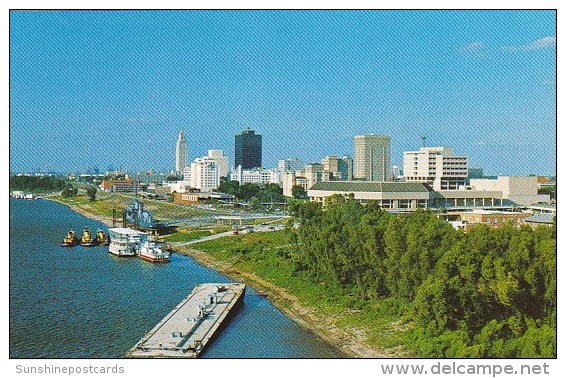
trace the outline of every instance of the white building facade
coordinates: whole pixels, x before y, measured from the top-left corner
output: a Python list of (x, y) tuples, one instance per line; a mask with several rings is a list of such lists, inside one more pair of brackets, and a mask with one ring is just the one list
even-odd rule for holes
[(403, 167), (403, 173), (406, 182), (412, 182), (427, 183), (433, 186), (434, 190), (457, 190), (465, 186), (468, 173), (468, 158), (465, 156), (458, 156), (454, 154), (451, 147), (424, 147), (417, 151), (408, 151), (404, 152)]
[(261, 184), (279, 184), (281, 180), (280, 177), (280, 173), (275, 169), (266, 169), (262, 168), (248, 169), (244, 169), (240, 166), (236, 166), (238, 167), (233, 168), (230, 175), (230, 179), (233, 181), (238, 181), (240, 185), (248, 183)]
[(501, 191), (504, 198), (516, 204), (520, 205), (527, 206), (539, 203), (550, 203), (550, 195), (544, 194), (538, 194), (537, 176), (500, 176), (496, 179), (470, 179), (470, 186), (473, 190), (484, 191)]
[(208, 153), (208, 157), (213, 158), (215, 159), (218, 167), (218, 171), (219, 177), (228, 177), (229, 171), (229, 159), (228, 157), (224, 155), (224, 151), (222, 150), (209, 150)]
[(192, 188), (198, 189), (202, 192), (207, 192), (217, 188), (220, 184), (220, 179), (217, 161), (213, 158), (207, 156), (202, 158), (197, 158), (191, 165), (190, 180)]

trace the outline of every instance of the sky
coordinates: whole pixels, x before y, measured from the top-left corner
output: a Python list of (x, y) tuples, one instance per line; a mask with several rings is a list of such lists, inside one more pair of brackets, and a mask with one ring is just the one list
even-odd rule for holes
[(133, 170), (172, 170), (175, 166), (175, 143), (181, 128), (187, 138), (190, 161), (206, 154), (208, 149), (223, 149), (233, 165), (234, 135), (249, 127), (263, 135), (263, 166), (274, 168), (279, 160), (297, 156), (307, 162), (320, 162), (325, 155), (353, 155), (353, 135), (386, 134), (391, 135), (391, 164), (402, 165), (403, 152), (418, 149), (425, 134), (427, 146), (452, 146), (456, 154), (468, 156), (470, 167), (481, 167), (490, 175), (556, 174), (556, 12), (545, 11), (214, 11), (10, 11), (10, 172), (38, 169), (66, 172), (113, 168)]

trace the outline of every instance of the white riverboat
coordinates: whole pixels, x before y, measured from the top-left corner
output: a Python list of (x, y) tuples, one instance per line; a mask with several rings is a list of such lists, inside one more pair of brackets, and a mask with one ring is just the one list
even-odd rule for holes
[(145, 260), (153, 262), (170, 262), (170, 252), (162, 250), (153, 237), (148, 237), (142, 244), (139, 250), (139, 257)]
[(142, 244), (147, 238), (147, 233), (128, 228), (110, 228), (109, 230), (110, 243), (109, 248), (109, 252), (117, 256), (135, 256), (138, 254)]

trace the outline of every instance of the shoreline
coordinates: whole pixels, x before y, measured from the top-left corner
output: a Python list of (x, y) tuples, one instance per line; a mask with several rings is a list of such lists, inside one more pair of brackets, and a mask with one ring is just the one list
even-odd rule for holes
[[(322, 341), (343, 354), (343, 358), (389, 358), (402, 357), (402, 355), (387, 353), (371, 346), (363, 340), (363, 332), (349, 332), (335, 325), (335, 317), (318, 315), (316, 309), (307, 306), (301, 305), (296, 297), (285, 289), (277, 286), (259, 277), (253, 273), (243, 272), (234, 268), (229, 264), (219, 261), (210, 255), (189, 246), (171, 247), (174, 253), (193, 258), (198, 263), (227, 276), (232, 279), (244, 281), (257, 291), (265, 293), (270, 303), (295, 323), (307, 331), (312, 333)], [(50, 198), (44, 199), (61, 204), (80, 215), (103, 223), (112, 228), (112, 219), (95, 215), (75, 206)]]
[(200, 264), (213, 269), (233, 279), (241, 280), (258, 291), (265, 293), (269, 302), (300, 327), (312, 333), (324, 342), (337, 350), (345, 356), (342, 358), (393, 358), (402, 356), (387, 353), (376, 349), (363, 341), (360, 334), (351, 334), (336, 326), (334, 317), (318, 315), (315, 309), (301, 305), (296, 297), (283, 288), (276, 286), (252, 273), (244, 272), (234, 268), (230, 264), (218, 261), (208, 254), (197, 249), (189, 247), (179, 247), (173, 250), (178, 254), (191, 257)]
[(78, 214), (87, 218), (104, 223), (107, 227), (112, 227), (112, 218), (108, 218), (100, 216), (95, 215), (75, 206), (73, 206), (64, 202), (54, 199), (48, 197), (44, 197), (45, 200), (47, 200), (58, 203), (65, 206)]

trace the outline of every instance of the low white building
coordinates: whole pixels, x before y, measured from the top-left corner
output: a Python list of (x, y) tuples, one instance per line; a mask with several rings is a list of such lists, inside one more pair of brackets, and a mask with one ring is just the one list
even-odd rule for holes
[(282, 177), (283, 195), (287, 197), (292, 197), (292, 190), (294, 186), (301, 186), (306, 192), (309, 188), (310, 181), (305, 177), (300, 175), (303, 171), (283, 172)]
[(275, 169), (266, 169), (262, 168), (248, 169), (244, 169), (240, 166), (236, 166), (238, 167), (233, 168), (230, 175), (232, 181), (238, 181), (241, 186), (247, 183), (264, 184), (280, 184), (280, 173)]
[(312, 201), (326, 204), (329, 197), (336, 194), (343, 195), (353, 194), (355, 199), (363, 203), (374, 200), (382, 207), (388, 209), (413, 210), (419, 208), (471, 208), (478, 207), (487, 208), (500, 207), (504, 205), (504, 199), (501, 191), (454, 190), (434, 191), (431, 186), (425, 183), (389, 182), (345, 181), (331, 181), (327, 182), (318, 182), (308, 188), (308, 195)]
[(171, 185), (171, 191), (175, 191), (179, 193), (184, 193), (188, 188), (197, 189), (203, 192), (208, 192), (214, 189), (217, 189), (220, 184), (220, 177), (228, 177), (228, 166), (229, 164), (228, 157), (224, 156), (223, 150), (209, 150), (208, 155), (194, 160), (189, 167), (186, 167), (183, 172), (183, 180)]
[(550, 195), (539, 195), (538, 192), (537, 176), (500, 176), (496, 179), (470, 179), (470, 186), (473, 190), (482, 191), (501, 191), (504, 199), (508, 200), (518, 205), (528, 206), (533, 204), (550, 202)]

